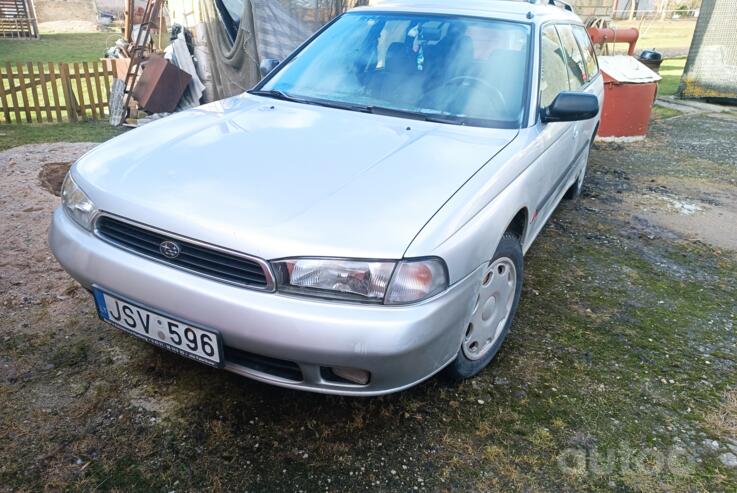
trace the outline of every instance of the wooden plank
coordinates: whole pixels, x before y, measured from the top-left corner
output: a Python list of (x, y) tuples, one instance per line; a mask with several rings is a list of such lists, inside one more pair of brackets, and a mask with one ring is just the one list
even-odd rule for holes
[(43, 95), (44, 107), (46, 116), (46, 120), (49, 122), (53, 121), (51, 109), (51, 101), (49, 95), (48, 82), (44, 68), (43, 64), (38, 61), (37, 65), (40, 78), (41, 82), (41, 91)]
[(74, 67), (75, 73), (74, 77), (75, 81), (75, 85), (77, 90), (76, 97), (76, 103), (78, 115), (80, 115), (83, 119), (86, 118), (85, 104), (85, 100), (80, 73), (80, 68), (78, 63), (74, 63)]
[(60, 66), (62, 88), (66, 105), (67, 119), (71, 122), (77, 122), (77, 117), (76, 108), (72, 85), (71, 77), (68, 64), (62, 63)]
[(106, 108), (108, 116), (110, 115), (109, 106), (110, 94), (111, 82), (111, 78), (115, 76), (116, 70), (115, 60), (111, 60), (102, 63), (103, 73), (103, 78), (105, 90), (105, 102), (103, 108)]
[(104, 76), (104, 72), (100, 73), (100, 64), (98, 61), (94, 61), (92, 65), (93, 69), (93, 73), (95, 86), (96, 90), (96, 101), (97, 105), (98, 113), (101, 119), (105, 117), (104, 104), (104, 99), (101, 87), (100, 78)]
[(33, 32), (33, 37), (37, 39), (39, 38), (39, 31), (37, 19), (37, 15), (32, 0), (26, 0), (26, 2), (28, 7), (29, 15), (33, 17), (31, 17), (31, 21)]
[(53, 100), (56, 117), (56, 122), (61, 122), (62, 118), (61, 109), (62, 109), (61, 102), (59, 96), (58, 86), (55, 68), (55, 64), (51, 62), (48, 62), (48, 67), (49, 75), (51, 83), (51, 91), (53, 95)]
[[(10, 123), (10, 113), (6, 99), (5, 82), (6, 78), (1, 69), (0, 70), (0, 107), (2, 107), (3, 116), (5, 123)], [(8, 86), (12, 86), (11, 82)]]
[(97, 111), (91, 78), (93, 76), (90, 72), (88, 62), (83, 62), (84, 74), (85, 81), (87, 89), (87, 94), (89, 103), (89, 107), (91, 111), (93, 120), (97, 120)]
[[(20, 107), (16, 91), (11, 90), (11, 98), (13, 103), (13, 107), (15, 119), (15, 123), (19, 123), (21, 119)], [(12, 68), (9, 62), (5, 64), (6, 68), (6, 75), (10, 83), (10, 88), (13, 89), (14, 85), (13, 73)]]
[(25, 119), (28, 124), (32, 122), (30, 107), (30, 101), (29, 96), (26, 89), (25, 78), (23, 67), (20, 63), (16, 63), (17, 74), (19, 78), (19, 87), (21, 88), (19, 100), (23, 101), (21, 108), (25, 114)]
[[(29, 79), (26, 84), (26, 89), (29, 90), (36, 85), (40, 83), (40, 79), (35, 77), (35, 75), (27, 78)], [(11, 89), (7, 91), (10, 92), (10, 90), (17, 92), (21, 92), (21, 91), (20, 87), (16, 86)], [(19, 78), (14, 73), (13, 78)]]
[(38, 89), (39, 84), (35, 83), (35, 70), (32, 62), (27, 62), (27, 66), (29, 77), (30, 82), (29, 91), (31, 97), (33, 101), (33, 109), (35, 113), (35, 117), (37, 122), (43, 122), (43, 117), (41, 109), (43, 107), (39, 103), (40, 99)]

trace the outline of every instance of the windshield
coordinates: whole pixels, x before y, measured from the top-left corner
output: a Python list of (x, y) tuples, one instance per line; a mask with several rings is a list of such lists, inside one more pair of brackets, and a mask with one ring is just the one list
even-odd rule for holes
[(453, 16), (354, 12), (341, 17), (268, 80), (256, 93), (270, 91), (281, 96), (312, 103), (354, 105), (351, 109), (392, 111), (423, 116), (437, 116), (439, 121), (489, 127), (519, 128), (524, 113), (530, 28), (525, 24), (503, 21)]

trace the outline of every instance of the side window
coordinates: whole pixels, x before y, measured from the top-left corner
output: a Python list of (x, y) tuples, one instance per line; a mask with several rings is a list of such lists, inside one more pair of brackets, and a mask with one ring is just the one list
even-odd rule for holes
[(573, 32), (576, 39), (577, 40), (583, 54), (589, 80), (596, 76), (599, 72), (598, 65), (594, 48), (589, 36), (584, 27), (580, 26), (573, 26)]
[(573, 33), (571, 25), (558, 25), (557, 28), (562, 44), (566, 54), (566, 58), (570, 79), (571, 90), (575, 91), (581, 88), (587, 81), (587, 77), (586, 68), (581, 51), (579, 48)]
[(543, 29), (541, 40), (541, 54), (540, 103), (541, 107), (546, 107), (550, 105), (555, 98), (560, 92), (569, 90), (569, 79), (566, 67), (566, 59), (558, 35), (554, 26), (550, 26)]

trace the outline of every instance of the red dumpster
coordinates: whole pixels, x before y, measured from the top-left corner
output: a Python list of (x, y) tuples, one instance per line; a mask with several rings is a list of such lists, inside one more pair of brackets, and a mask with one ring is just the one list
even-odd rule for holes
[(600, 68), (604, 78), (605, 90), (604, 104), (598, 136), (599, 140), (629, 141), (642, 140), (646, 137), (652, 107), (657, 93), (657, 82), (662, 78), (634, 57), (618, 55), (599, 57)]

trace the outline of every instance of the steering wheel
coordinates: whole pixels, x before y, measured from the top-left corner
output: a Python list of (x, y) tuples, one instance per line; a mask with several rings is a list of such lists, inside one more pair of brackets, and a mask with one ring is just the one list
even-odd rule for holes
[(455, 77), (445, 82), (441, 86), (441, 88), (457, 85), (462, 85), (469, 82), (473, 84), (485, 86), (483, 87), (489, 91), (482, 92), (494, 105), (501, 108), (505, 113), (507, 110), (507, 103), (505, 98), (499, 89), (495, 87), (488, 82), (480, 78), (472, 76), (466, 76), (464, 75)]

